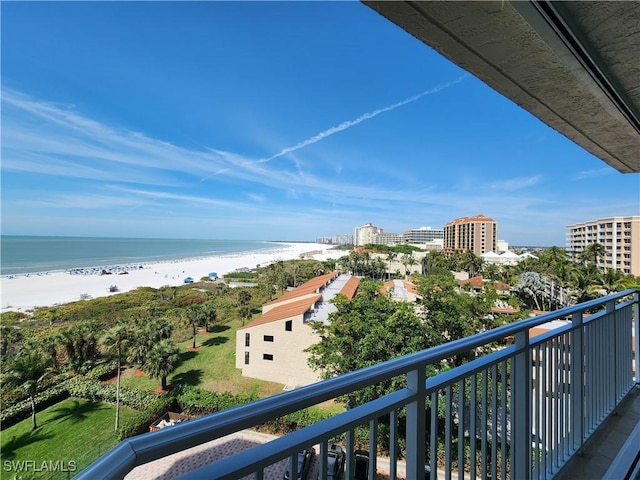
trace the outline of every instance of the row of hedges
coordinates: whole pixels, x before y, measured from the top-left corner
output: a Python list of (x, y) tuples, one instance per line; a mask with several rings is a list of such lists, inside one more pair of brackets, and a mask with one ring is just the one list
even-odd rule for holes
[(220, 393), (209, 391), (196, 387), (186, 386), (177, 391), (175, 395), (179, 409), (185, 414), (195, 416), (200, 416), (228, 409), (254, 401), (258, 399), (257, 394), (241, 394), (235, 395), (228, 392)]
[[(3, 406), (0, 415), (0, 428), (5, 429), (29, 417), (32, 413), (31, 406), (31, 402), (28, 397), (27, 399), (19, 401), (7, 407)], [(69, 397), (70, 395), (65, 382), (63, 382), (37, 394), (35, 398), (36, 406), (36, 410), (38, 411), (53, 405)]]
[[(71, 396), (93, 401), (102, 401), (116, 403), (116, 385), (102, 382), (94, 378), (73, 376), (37, 394), (35, 398), (36, 410), (40, 411)], [(3, 405), (0, 415), (1, 428), (5, 429), (30, 416), (31, 412), (31, 399), (27, 397), (8, 406)], [(157, 394), (121, 387), (120, 392), (121, 404), (130, 408), (143, 411), (157, 398)], [(109, 369), (105, 367), (95, 373), (97, 377), (108, 374), (103, 372)]]
[[(80, 377), (76, 377), (66, 382), (67, 388), (71, 396), (80, 398), (94, 402), (102, 401), (112, 403), (116, 402), (117, 389), (115, 384), (102, 382), (97, 380)], [(135, 410), (144, 411), (151, 403), (157, 399), (158, 395), (154, 393), (120, 386), (120, 401), (121, 405), (129, 407)]]

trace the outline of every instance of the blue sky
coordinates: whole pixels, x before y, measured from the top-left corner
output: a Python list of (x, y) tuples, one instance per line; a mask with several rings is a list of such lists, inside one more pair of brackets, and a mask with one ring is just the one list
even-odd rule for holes
[(359, 2), (5, 2), (1, 2), (2, 148), (2, 234), (304, 240), (344, 233), (369, 221), (396, 234), (420, 226), (439, 228), (454, 218), (482, 213), (498, 221), (499, 237), (514, 245), (563, 245), (567, 224), (609, 216), (640, 214), (639, 175), (623, 175), (585, 151)]

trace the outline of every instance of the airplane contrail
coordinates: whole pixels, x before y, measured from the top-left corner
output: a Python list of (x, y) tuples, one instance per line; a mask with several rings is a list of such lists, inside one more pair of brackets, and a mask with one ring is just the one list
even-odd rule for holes
[(300, 149), (317, 142), (327, 137), (351, 127), (385, 112), (393, 110), (401, 106), (414, 102), (422, 97), (430, 94), (437, 93), (458, 83), (470, 75), (466, 74), (454, 80), (440, 85), (394, 104), (363, 114), (353, 120), (343, 122), (336, 126), (332, 127), (309, 138), (300, 142), (293, 146), (285, 148), (276, 154), (268, 158), (259, 160), (258, 163), (264, 163), (292, 152)]

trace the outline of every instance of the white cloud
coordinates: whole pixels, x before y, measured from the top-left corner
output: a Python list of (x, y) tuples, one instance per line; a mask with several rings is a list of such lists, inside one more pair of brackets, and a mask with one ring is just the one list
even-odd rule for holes
[(537, 184), (542, 180), (543, 176), (541, 175), (535, 175), (537, 176), (525, 177), (516, 177), (509, 179), (496, 181), (491, 184), (489, 188), (500, 190), (504, 190), (515, 191), (526, 188), (530, 187)]

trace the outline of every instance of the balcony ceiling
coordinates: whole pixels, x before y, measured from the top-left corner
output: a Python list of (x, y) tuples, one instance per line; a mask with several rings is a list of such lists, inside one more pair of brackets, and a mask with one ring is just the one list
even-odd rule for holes
[(368, 1), (364, 3), (421, 41), (428, 45), (603, 161), (623, 173), (640, 172), (640, 1), (581, 1), (577, 2), (485, 1)]

